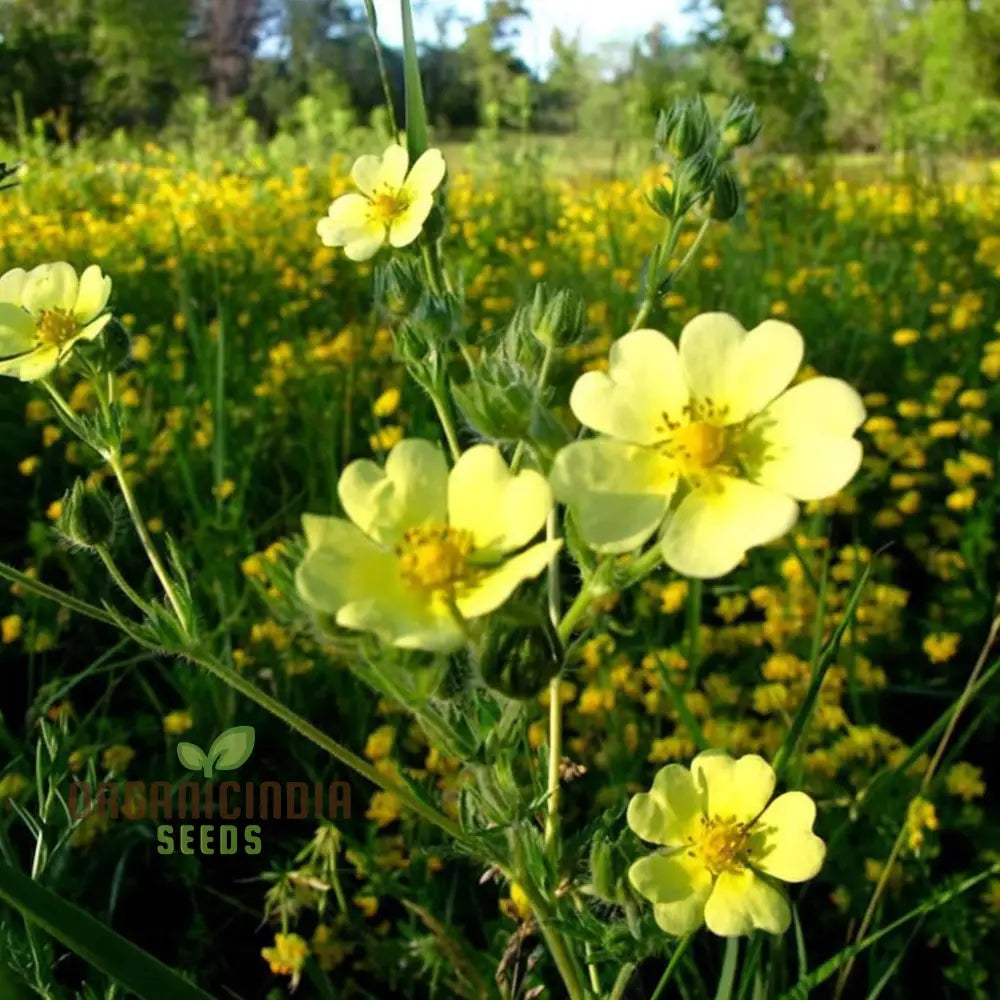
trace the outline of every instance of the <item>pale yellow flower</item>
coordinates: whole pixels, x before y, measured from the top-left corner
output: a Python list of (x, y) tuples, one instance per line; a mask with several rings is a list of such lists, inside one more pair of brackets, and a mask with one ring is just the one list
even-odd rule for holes
[(662, 845), (667, 849), (634, 862), (628, 876), (635, 889), (654, 904), (654, 917), (661, 928), (671, 934), (684, 936), (705, 923), (711, 932), (726, 937), (751, 934), (757, 928), (777, 935), (786, 932), (792, 917), (787, 899), (774, 880), (796, 883), (816, 877), (827, 853), (824, 842), (811, 831), (817, 811), (811, 797), (799, 791), (786, 792), (769, 803), (777, 780), (773, 769), (760, 756), (748, 755), (735, 760), (718, 750), (699, 753), (689, 769), (673, 763), (658, 771), (650, 792), (638, 794), (629, 802), (627, 824), (643, 840)]
[(439, 149), (427, 149), (408, 171), (409, 161), (407, 150), (398, 144), (391, 144), (381, 158), (370, 155), (360, 157), (353, 166), (351, 176), (360, 193), (349, 193), (338, 198), (330, 205), (327, 216), (318, 222), (317, 231), (324, 245), (332, 247), (343, 246), (347, 257), (358, 262), (370, 259), (387, 240), (393, 247), (405, 247), (417, 239), (433, 206), (433, 195), (445, 175), (445, 161)]
[(443, 652), (455, 650), (466, 641), (464, 621), (489, 614), (505, 602), (521, 582), (541, 573), (561, 542), (545, 541), (524, 548), (541, 530), (553, 502), (545, 477), (528, 469), (513, 476), (496, 446), (478, 444), (461, 455), (450, 474), (441, 451), (427, 440), (405, 439), (392, 449), (383, 468), (369, 459), (356, 460), (343, 471), (338, 486), (339, 498), (349, 519), (304, 515), (303, 522), (308, 551), (296, 574), (298, 590), (308, 605), (333, 617), (341, 627), (373, 632), (387, 644)]
[(17, 267), (0, 276), (0, 375), (14, 376), (23, 381), (42, 379), (67, 358), (77, 342), (97, 338), (112, 316), (104, 310), (111, 293), (111, 279), (103, 275), (98, 265), (91, 265), (78, 277), (72, 266), (64, 261), (39, 265), (29, 272)]
[(796, 500), (819, 500), (837, 493), (855, 474), (863, 457), (860, 443), (851, 436), (866, 418), (860, 396), (842, 380), (817, 376), (787, 389), (801, 364), (804, 342), (795, 327), (770, 319), (748, 332), (728, 313), (705, 313), (690, 321), (681, 332), (679, 349), (661, 333), (647, 328), (628, 333), (611, 346), (609, 372), (586, 372), (573, 387), (569, 405), (580, 422), (603, 436), (567, 445), (556, 457), (550, 478), (556, 498), (569, 506), (583, 538), (595, 550), (617, 554), (638, 548), (660, 529), (664, 561), (688, 577), (719, 577), (735, 568), (749, 548), (772, 541), (788, 531), (799, 516)]

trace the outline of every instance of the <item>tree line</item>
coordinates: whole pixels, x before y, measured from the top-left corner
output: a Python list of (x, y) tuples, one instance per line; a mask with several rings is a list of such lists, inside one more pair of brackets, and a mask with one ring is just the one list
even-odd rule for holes
[[(775, 149), (809, 153), (825, 150), (992, 150), (1000, 146), (1000, 0), (689, 0), (688, 9), (697, 30), (681, 40), (659, 23), (631, 43), (610, 42), (589, 52), (569, 32), (553, 31), (551, 60), (544, 74), (535, 74), (516, 54), (517, 38), (531, 17), (530, 4), (516, 0), (485, 0), (479, 17), (460, 19), (446, 0), (424, 2), (436, 30), (422, 45), (422, 67), (430, 117), (443, 134), (482, 129), (595, 134), (647, 130), (658, 108), (686, 93), (744, 94), (761, 108), (768, 121), (765, 140)], [(384, 46), (381, 74), (361, 0), (0, 0), (0, 138), (11, 140), (31, 121), (43, 120), (53, 139), (105, 135), (119, 128), (152, 135), (176, 118), (195, 94), (218, 110), (237, 108), (271, 134), (302, 98), (315, 97), (363, 121), (385, 103), (385, 84), (401, 109), (402, 63), (400, 52)]]

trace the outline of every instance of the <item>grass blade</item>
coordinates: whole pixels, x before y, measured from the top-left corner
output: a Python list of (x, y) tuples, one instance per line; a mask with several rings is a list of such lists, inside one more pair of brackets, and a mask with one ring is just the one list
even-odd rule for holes
[(428, 129), (412, 16), (410, 0), (401, 0), (406, 116), (405, 121), (408, 151), (411, 165), (428, 148)]
[(213, 1000), (211, 995), (194, 986), (173, 970), (100, 922), (82, 909), (66, 901), (20, 872), (6, 866), (0, 866), (0, 899), (19, 911), (24, 917), (143, 1000)]

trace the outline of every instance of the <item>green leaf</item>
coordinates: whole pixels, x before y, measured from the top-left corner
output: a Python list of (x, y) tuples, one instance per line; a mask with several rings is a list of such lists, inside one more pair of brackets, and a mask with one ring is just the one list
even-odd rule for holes
[(218, 770), (233, 770), (245, 763), (252, 753), (255, 740), (255, 732), (253, 727), (245, 725), (230, 728), (219, 735), (213, 743), (209, 751), (208, 758), (214, 768)]
[(79, 908), (12, 868), (0, 865), (0, 899), (93, 966), (103, 972), (127, 991), (144, 1000), (213, 1000), (211, 995), (194, 986), (173, 970)]
[(205, 754), (197, 745), (184, 741), (180, 741), (177, 746), (177, 755), (179, 760), (183, 767), (190, 770), (199, 770), (203, 768), (207, 760)]
[(407, 146), (411, 165), (428, 148), (428, 130), (412, 16), (411, 6), (409, 0), (401, 0), (401, 10), (403, 34), (403, 45)]

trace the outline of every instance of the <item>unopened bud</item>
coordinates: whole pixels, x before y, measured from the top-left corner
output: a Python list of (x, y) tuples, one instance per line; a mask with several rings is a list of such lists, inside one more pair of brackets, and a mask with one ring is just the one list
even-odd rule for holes
[(480, 668), (483, 679), (487, 685), (511, 698), (525, 700), (536, 697), (559, 672), (561, 661), (558, 642), (551, 629), (541, 625), (513, 627), (508, 623), (496, 626), (488, 633), (480, 658)]
[(74, 545), (88, 549), (93, 549), (110, 545), (116, 533), (117, 521), (113, 504), (101, 487), (87, 486), (83, 480), (77, 480), (64, 497), (62, 503), (62, 508), (56, 529)]
[(713, 185), (712, 196), (711, 217), (719, 221), (727, 221), (737, 214), (741, 200), (739, 187), (730, 169), (723, 169), (718, 172)]

